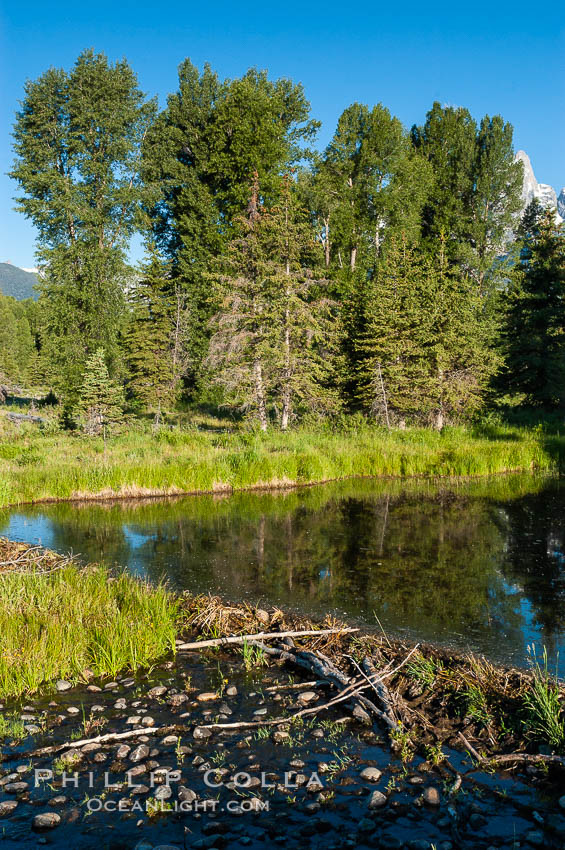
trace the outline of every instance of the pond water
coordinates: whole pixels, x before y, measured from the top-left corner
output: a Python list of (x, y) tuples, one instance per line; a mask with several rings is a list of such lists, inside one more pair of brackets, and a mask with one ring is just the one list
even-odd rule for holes
[(565, 481), (531, 476), (507, 476), (455, 484), (418, 481), (356, 480), (286, 492), (206, 496), (131, 502), (39, 505), (0, 510), (0, 535), (79, 554), (82, 560), (124, 565), (133, 573), (156, 581), (165, 577), (174, 589), (218, 593), (226, 599), (260, 601), (318, 616), (328, 612), (386, 632), (481, 652), (494, 661), (525, 666), (533, 646), (539, 659), (546, 646), (552, 668), (565, 675)]

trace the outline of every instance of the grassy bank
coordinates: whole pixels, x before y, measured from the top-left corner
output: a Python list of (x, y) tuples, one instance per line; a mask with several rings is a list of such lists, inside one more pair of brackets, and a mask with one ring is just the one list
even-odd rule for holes
[(484, 429), (446, 428), (440, 433), (424, 429), (388, 430), (360, 425), (344, 430), (321, 429), (257, 434), (241, 430), (234, 431), (163, 429), (154, 433), (139, 426), (106, 442), (65, 433), (41, 434), (35, 426), (5, 424), (0, 433), (0, 506), (51, 499), (77, 499), (166, 494), (186, 492), (221, 492), (254, 488), (300, 485), (353, 476), (472, 476), (531, 470), (556, 470), (565, 440), (547, 436), (538, 430), (502, 427)]
[(81, 570), (55, 555), (51, 556), (47, 565), (36, 550), (31, 551), (28, 558), (22, 558), (22, 549), (0, 542), (0, 616), (0, 699), (35, 692), (44, 684), (58, 679), (87, 680), (89, 676), (114, 675), (122, 669), (135, 670), (161, 657), (174, 646), (178, 612), (177, 602), (164, 588), (150, 586), (123, 574), (112, 578), (104, 568), (96, 567)]

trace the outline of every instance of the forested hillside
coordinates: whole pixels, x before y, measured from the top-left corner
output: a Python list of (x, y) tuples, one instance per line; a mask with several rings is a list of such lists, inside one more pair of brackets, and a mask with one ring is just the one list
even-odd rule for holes
[[(9, 379), (27, 376), (58, 393), (67, 424), (81, 424), (91, 433), (120, 420), (124, 410), (161, 412), (187, 401), (241, 411), (261, 429), (356, 412), (386, 426), (427, 425), (437, 428), (470, 419), (500, 402), (548, 411), (564, 406), (565, 347), (563, 341), (564, 230), (534, 199), (522, 217), (523, 163), (515, 160), (512, 125), (500, 115), (474, 117), (464, 108), (435, 104), (408, 129), (383, 104), (353, 103), (343, 111), (326, 150), (316, 149), (317, 123), (301, 85), (251, 69), (242, 78), (222, 80), (208, 65), (201, 72), (187, 59), (179, 68), (178, 87), (161, 111), (139, 88), (136, 76), (125, 60), (111, 66), (105, 56), (84, 51), (70, 71), (51, 69), (27, 85), (15, 126), (15, 160), (11, 175), (19, 188), (18, 207), (37, 227), (42, 290), (26, 353), (10, 360), (11, 332), (0, 339), (0, 368)], [(142, 233), (148, 253), (141, 270), (131, 270), (126, 258), (130, 238)]]

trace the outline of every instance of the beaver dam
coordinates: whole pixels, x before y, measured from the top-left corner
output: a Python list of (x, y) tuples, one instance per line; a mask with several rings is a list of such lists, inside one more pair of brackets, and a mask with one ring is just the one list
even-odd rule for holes
[[(529, 672), (496, 666), (479, 657), (367, 632), (329, 617), (315, 622), (276, 607), (224, 602), (210, 595), (175, 594), (93, 566), (82, 569), (55, 553), (5, 541), (0, 548), (3, 636), (0, 788), (3, 846), (34, 846), (39, 841), (55, 846), (106, 847), (267, 847), (273, 843), (291, 847), (474, 848), (532, 846), (562, 847), (565, 830), (565, 765), (564, 688), (540, 665)], [(69, 622), (69, 589), (74, 593), (73, 623)], [(132, 616), (132, 599), (140, 613), (143, 630)], [(112, 656), (105, 633), (114, 635)], [(50, 663), (48, 681), (41, 678)]]

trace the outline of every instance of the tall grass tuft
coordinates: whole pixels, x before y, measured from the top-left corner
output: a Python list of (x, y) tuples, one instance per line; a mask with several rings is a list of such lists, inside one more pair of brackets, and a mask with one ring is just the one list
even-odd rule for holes
[(115, 675), (123, 669), (135, 670), (152, 662), (174, 648), (178, 609), (177, 603), (163, 586), (152, 587), (123, 573), (114, 577), (106, 569), (98, 567), (80, 570), (70, 565), (50, 573), (26, 572), (19, 574), (5, 573), (0, 576), (0, 632), (2, 639), (0, 654), (0, 698), (35, 692), (48, 682), (60, 678), (77, 681), (88, 667), (96, 675)]
[(523, 722), (527, 735), (535, 740), (546, 743), (555, 750), (560, 752), (565, 750), (565, 709), (561, 704), (559, 689), (555, 680), (548, 670), (547, 650), (544, 646), (543, 661), (541, 665), (534, 659), (534, 679), (531, 688), (526, 691), (523, 698), (524, 717)]

